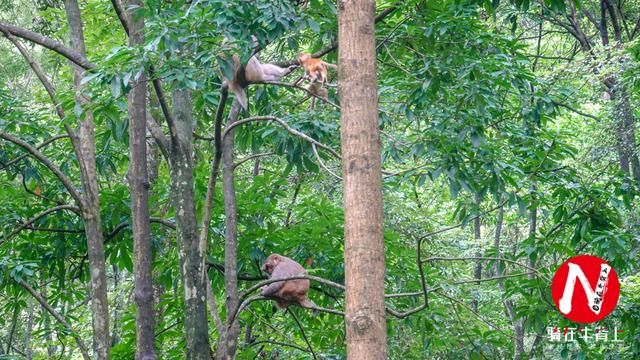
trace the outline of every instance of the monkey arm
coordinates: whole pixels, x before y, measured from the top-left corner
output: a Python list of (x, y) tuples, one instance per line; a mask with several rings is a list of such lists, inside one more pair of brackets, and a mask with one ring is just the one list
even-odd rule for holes
[(280, 282), (275, 282), (268, 285), (262, 288), (261, 294), (264, 296), (272, 296), (278, 292), (284, 285), (286, 281), (278, 281)]

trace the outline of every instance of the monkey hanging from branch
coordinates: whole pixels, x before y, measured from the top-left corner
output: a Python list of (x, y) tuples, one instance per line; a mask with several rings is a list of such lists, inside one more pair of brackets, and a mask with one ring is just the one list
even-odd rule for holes
[(288, 74), (295, 69), (298, 65), (292, 65), (286, 68), (282, 68), (276, 65), (267, 63), (261, 64), (255, 55), (250, 58), (246, 65), (242, 65), (239, 56), (234, 54), (232, 57), (233, 65), (233, 79), (223, 79), (228, 87), (235, 95), (244, 111), (248, 110), (248, 102), (246, 90), (249, 84), (255, 83), (259, 83), (267, 81), (278, 81), (284, 76)]
[[(261, 290), (261, 295), (274, 299), (279, 309), (286, 309), (288, 306), (296, 304), (306, 308), (314, 308), (317, 306), (312, 301), (306, 298), (311, 282), (307, 279), (295, 279), (285, 281), (275, 282), (265, 286)], [(307, 274), (306, 270), (297, 262), (287, 257), (277, 254), (271, 254), (266, 260), (261, 269), (269, 274), (269, 279), (280, 279)]]

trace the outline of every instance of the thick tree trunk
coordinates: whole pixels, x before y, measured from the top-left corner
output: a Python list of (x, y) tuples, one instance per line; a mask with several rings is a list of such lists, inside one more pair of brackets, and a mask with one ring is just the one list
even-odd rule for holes
[[(237, 259), (238, 246), (237, 239), (237, 208), (234, 184), (233, 162), (234, 158), (234, 131), (232, 128), (222, 140), (223, 189), (225, 212), (225, 282), (226, 300), (227, 320), (231, 317), (238, 304)], [(239, 331), (239, 324), (236, 315), (232, 323), (226, 323), (224, 334), (221, 334), (216, 359), (221, 360), (226, 360), (235, 359), (235, 356)], [(228, 117), (227, 127), (233, 124), (238, 119), (240, 105), (235, 99)]]
[[(146, 94), (148, 86), (145, 73), (141, 72), (137, 81), (132, 79), (131, 86), (132, 90), (128, 95), (129, 135), (129, 147), (130, 161), (128, 174), (131, 202), (131, 213), (134, 248), (134, 270), (136, 314), (136, 359), (150, 360), (157, 359), (154, 344), (155, 337), (154, 330), (155, 325), (154, 312), (154, 297), (152, 281), (152, 256), (150, 232), (149, 197), (149, 182), (147, 170), (146, 113)], [(129, 42), (131, 46), (137, 46), (144, 45), (144, 18), (141, 11), (136, 11), (143, 6), (141, 0), (129, 0), (129, 5), (131, 9), (128, 23), (129, 29)]]
[[(635, 117), (632, 110), (628, 93), (623, 89), (617, 89), (613, 92), (615, 101), (614, 108), (614, 118), (617, 122), (616, 127), (616, 143), (618, 152), (620, 168), (627, 176), (632, 176), (636, 181), (640, 181), (640, 163), (636, 149), (636, 130)], [(620, 87), (619, 83), (617, 86)]]
[(192, 155), (193, 139), (192, 101), (190, 91), (186, 89), (179, 89), (172, 92), (175, 123), (177, 134), (171, 145), (171, 176), (173, 199), (176, 219), (178, 244), (184, 295), (184, 323), (186, 343), (186, 357), (193, 360), (210, 359), (210, 354), (206, 305), (206, 276), (204, 262), (204, 249), (200, 248), (197, 228), (194, 192), (193, 163)]
[(370, 360), (387, 359), (386, 321), (384, 295), (384, 257), (380, 143), (378, 124), (375, 35), (374, 23), (375, 11), (375, 1), (350, 1), (338, 0), (339, 41), (339, 61), (338, 76), (341, 105), (341, 141), (343, 161), (342, 168), (344, 183), (345, 239), (345, 277), (346, 289), (345, 320), (347, 339), (347, 359)]
[[(82, 212), (87, 242), (89, 266), (91, 302), (93, 321), (93, 343), (94, 357), (100, 359), (109, 359), (109, 317), (107, 295), (107, 287), (103, 235), (100, 215), (99, 194), (96, 166), (94, 126), (92, 113), (85, 108), (84, 119), (80, 121), (78, 136), (79, 149), (76, 149), (82, 177), (83, 191), (83, 201)], [(84, 56), (85, 51), (83, 31), (79, 7), (76, 0), (65, 0), (65, 7), (71, 40), (71, 45), (74, 50)], [(81, 107), (89, 102), (82, 93), (81, 81), (84, 75), (84, 70), (73, 63), (73, 76), (76, 93), (76, 101)]]

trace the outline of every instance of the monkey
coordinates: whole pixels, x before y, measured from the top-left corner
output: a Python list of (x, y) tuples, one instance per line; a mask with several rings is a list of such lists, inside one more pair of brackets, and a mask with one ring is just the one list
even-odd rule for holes
[[(308, 79), (311, 83), (308, 88), (309, 92), (321, 98), (325, 101), (328, 101), (328, 93), (326, 89), (323, 85), (327, 82), (327, 66), (336, 69), (336, 65), (322, 61), (324, 60), (312, 58), (310, 54), (306, 53), (301, 53), (298, 58), (298, 62), (304, 69), (304, 75), (299, 81), (303, 79)], [(313, 109), (315, 104), (315, 97), (314, 97), (309, 107), (309, 111)]]
[[(262, 296), (273, 298), (276, 302), (278, 309), (286, 309), (289, 305), (297, 304), (303, 307), (307, 308), (316, 306), (313, 302), (306, 298), (306, 294), (310, 286), (310, 281), (307, 279), (297, 279), (279, 282), (275, 282), (265, 286), (261, 290)], [(277, 254), (271, 254), (266, 260), (261, 269), (269, 274), (269, 279), (278, 279), (307, 274), (304, 268), (297, 262), (287, 257)]]
[(298, 61), (301, 66), (303, 66), (305, 73), (304, 78), (309, 80), (313, 83), (319, 80), (323, 85), (327, 80), (327, 67), (337, 69), (336, 65), (325, 62), (320, 59), (312, 58), (310, 54), (306, 53), (300, 53), (298, 59)]
[[(328, 92), (326, 88), (325, 87), (324, 88), (322, 83), (318, 82), (312, 82), (307, 89), (310, 93), (320, 98), (325, 101), (328, 101)], [(312, 97), (312, 99), (311, 103), (308, 108), (308, 110), (313, 110), (315, 105), (316, 99), (316, 97)]]
[(245, 67), (241, 65), (239, 56), (234, 54), (232, 58), (233, 62), (233, 80), (224, 79), (229, 89), (235, 94), (242, 108), (246, 111), (248, 108), (248, 101), (246, 91), (246, 87), (252, 83), (257, 83), (265, 81), (278, 81), (284, 76), (290, 73), (298, 65), (292, 65), (286, 68), (282, 68), (276, 65), (270, 64), (264, 64), (260, 63), (256, 56), (252, 56), (249, 60)]

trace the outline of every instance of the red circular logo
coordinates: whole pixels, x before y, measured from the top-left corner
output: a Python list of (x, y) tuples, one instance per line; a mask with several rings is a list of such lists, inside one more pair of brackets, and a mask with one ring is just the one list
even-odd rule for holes
[(612, 267), (603, 260), (597, 257), (589, 255), (582, 255), (571, 258), (562, 264), (555, 273), (552, 283), (552, 296), (558, 310), (569, 320), (580, 323), (591, 323), (601, 320), (611, 313), (617, 304), (620, 291), (620, 284), (616, 273)]

